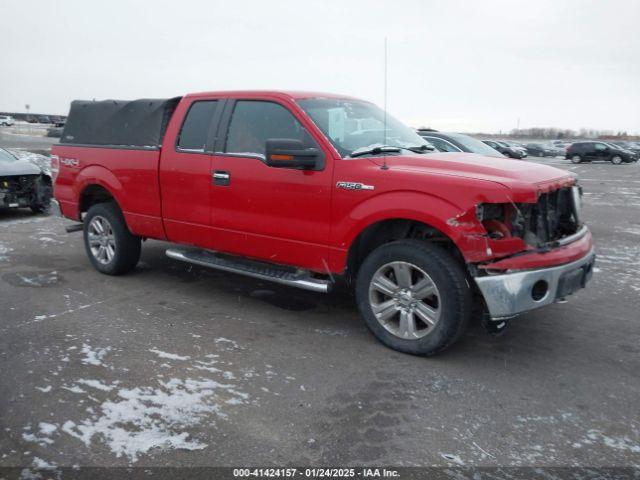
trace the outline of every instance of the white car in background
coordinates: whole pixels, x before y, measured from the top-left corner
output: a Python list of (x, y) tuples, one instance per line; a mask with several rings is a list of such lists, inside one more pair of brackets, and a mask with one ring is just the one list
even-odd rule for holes
[(11, 116), (4, 115), (0, 115), (0, 126), (10, 126), (14, 125), (14, 118)]

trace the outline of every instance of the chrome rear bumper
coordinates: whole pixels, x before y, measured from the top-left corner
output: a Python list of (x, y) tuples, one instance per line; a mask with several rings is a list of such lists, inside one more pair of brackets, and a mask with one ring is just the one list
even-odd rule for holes
[(527, 311), (541, 307), (563, 299), (568, 295), (585, 286), (592, 276), (595, 259), (593, 248), (589, 253), (580, 259), (568, 264), (540, 269), (522, 271), (474, 278), (484, 298), (492, 320), (506, 319)]

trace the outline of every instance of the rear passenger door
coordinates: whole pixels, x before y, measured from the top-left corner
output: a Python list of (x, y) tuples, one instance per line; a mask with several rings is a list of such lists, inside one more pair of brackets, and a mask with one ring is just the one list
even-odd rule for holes
[[(289, 106), (272, 99), (229, 99), (222, 121), (213, 161), (212, 220), (215, 249), (231, 253), (235, 253), (276, 263), (294, 265), (314, 270), (325, 270), (327, 265), (330, 218), (331, 171), (333, 165), (329, 153), (323, 152), (319, 142), (304, 123), (309, 121), (302, 116), (298, 117)], [(266, 139), (298, 139), (307, 147), (319, 148), (323, 156), (322, 164), (314, 170), (269, 167), (265, 160), (265, 147)]]
[[(175, 136), (176, 140), (173, 145), (163, 145), (159, 176), (162, 199), (162, 212), (166, 235), (170, 241), (195, 245), (206, 248), (212, 248), (210, 216), (211, 212), (211, 176), (214, 133), (218, 125), (224, 100), (196, 100), (182, 107), (186, 113), (176, 111), (175, 115), (183, 120)], [(168, 133), (165, 138), (173, 138)]]

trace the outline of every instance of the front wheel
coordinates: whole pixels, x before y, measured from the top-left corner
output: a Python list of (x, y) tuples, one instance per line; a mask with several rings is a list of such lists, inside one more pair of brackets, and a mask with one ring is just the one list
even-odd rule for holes
[(141, 250), (141, 239), (129, 231), (124, 218), (118, 206), (113, 203), (100, 203), (90, 207), (84, 220), (84, 241), (87, 254), (93, 266), (102, 273), (113, 275), (120, 275), (133, 270), (139, 261)]
[(356, 285), (356, 296), (359, 309), (369, 329), (386, 346), (405, 353), (427, 356), (441, 352), (453, 344), (464, 331), (472, 310), (472, 299), (471, 290), (461, 265), (446, 251), (436, 246), (418, 240), (402, 240), (383, 245), (370, 254), (363, 263), (358, 274)]
[(611, 160), (612, 164), (617, 165), (619, 165), (623, 163), (623, 160), (621, 156), (617, 155), (616, 155), (611, 158)]

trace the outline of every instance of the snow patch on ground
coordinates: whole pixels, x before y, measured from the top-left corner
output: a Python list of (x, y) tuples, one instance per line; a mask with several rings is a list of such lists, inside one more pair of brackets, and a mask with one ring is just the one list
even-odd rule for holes
[(82, 363), (92, 365), (98, 366), (102, 365), (102, 360), (111, 349), (111, 347), (107, 347), (94, 349), (89, 345), (85, 343), (82, 348), (82, 353), (85, 354), (85, 358), (81, 360)]
[(149, 386), (118, 389), (116, 398), (107, 400), (100, 405), (98, 413), (78, 423), (68, 420), (61, 426), (64, 432), (80, 440), (88, 447), (94, 439), (102, 438), (117, 457), (126, 456), (134, 463), (140, 455), (157, 448), (164, 449), (170, 448), (192, 450), (202, 449), (206, 447), (205, 443), (190, 438), (187, 428), (198, 425), (211, 415), (226, 417), (219, 406), (232, 400), (236, 404), (246, 403), (250, 397), (232, 384), (222, 383), (209, 379), (185, 379), (173, 378), (165, 382), (158, 379), (159, 388)]
[(606, 446), (613, 449), (627, 451), (633, 453), (640, 453), (640, 444), (633, 441), (627, 437), (612, 438), (597, 430), (590, 430), (587, 434), (588, 439), (594, 442), (601, 442)]
[(214, 340), (214, 341), (216, 345), (226, 349), (242, 349), (238, 344), (236, 341), (223, 337), (219, 337)]
[(54, 440), (50, 438), (53, 433), (57, 431), (58, 427), (56, 425), (44, 422), (40, 422), (38, 426), (38, 432), (33, 432), (30, 425), (27, 425), (24, 430), (22, 437), (25, 441), (36, 443), (41, 446), (45, 446), (53, 444)]
[(0, 261), (8, 261), (10, 256), (6, 255), (14, 250), (13, 249), (4, 245), (0, 242)]
[(154, 348), (155, 349), (149, 349), (150, 352), (155, 353), (159, 357), (165, 359), (184, 361), (188, 360), (191, 358), (188, 356), (182, 356), (175, 354), (162, 351)]

